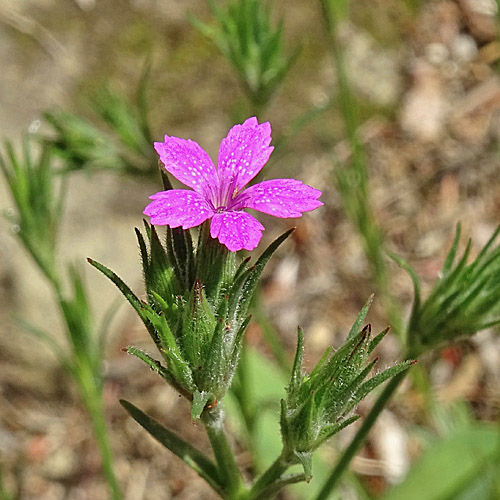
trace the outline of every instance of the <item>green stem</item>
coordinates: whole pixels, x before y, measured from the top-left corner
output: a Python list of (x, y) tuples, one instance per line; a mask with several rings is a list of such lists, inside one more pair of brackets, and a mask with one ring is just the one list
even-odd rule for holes
[(110, 490), (112, 500), (122, 500), (122, 495), (113, 467), (113, 456), (108, 437), (107, 426), (103, 405), (101, 384), (96, 381), (91, 369), (86, 362), (83, 366), (79, 366), (75, 375), (80, 387), (82, 399), (92, 421), (95, 437), (100, 451), (102, 462), (102, 468)]
[(252, 487), (246, 500), (254, 500), (262, 497), (259, 495), (271, 485), (277, 482), (293, 463), (282, 453), (275, 461), (257, 480)]
[(216, 460), (221, 480), (224, 486), (226, 500), (236, 500), (245, 496), (246, 491), (240, 471), (236, 463), (233, 451), (224, 431), (224, 422), (223, 413), (219, 405), (203, 412), (201, 417), (206, 429)]
[(404, 371), (393, 377), (388, 383), (376, 401), (369, 413), (365, 418), (362, 425), (347, 448), (346, 448), (337, 464), (315, 499), (316, 500), (326, 500), (337, 485), (343, 474), (350, 463), (363, 444), (368, 434), (381, 412), (385, 407), (392, 396), (405, 377), (408, 371)]
[(344, 63), (343, 48), (339, 40), (338, 27), (343, 15), (347, 15), (341, 10), (347, 6), (338, 0), (320, 0), (322, 6), (327, 32), (332, 50), (333, 63), (336, 71), (339, 89), (339, 104), (352, 154), (351, 166), (348, 171), (338, 173), (339, 188), (347, 214), (351, 220), (357, 227), (363, 242), (365, 254), (372, 268), (375, 281), (380, 292), (390, 324), (400, 340), (404, 341), (404, 331), (399, 307), (389, 289), (389, 278), (384, 258), (383, 235), (372, 214), (369, 199), (368, 177), (364, 150), (358, 131), (359, 121), (355, 99), (352, 93)]

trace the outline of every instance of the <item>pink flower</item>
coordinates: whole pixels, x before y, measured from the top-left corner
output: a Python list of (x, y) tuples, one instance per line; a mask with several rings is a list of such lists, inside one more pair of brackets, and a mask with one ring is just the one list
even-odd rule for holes
[(216, 238), (231, 251), (252, 250), (259, 244), (264, 228), (258, 220), (242, 209), (249, 208), (281, 218), (301, 217), (302, 212), (314, 210), (323, 204), (318, 199), (322, 192), (294, 179), (277, 179), (264, 181), (243, 189), (260, 171), (268, 160), (274, 148), (269, 146), (271, 139), (271, 127), (268, 122), (260, 124), (253, 116), (240, 125), (233, 126), (221, 143), (216, 170), (208, 155), (196, 142), (175, 137), (165, 136), (164, 142), (155, 142), (154, 146), (168, 172), (192, 190), (176, 189), (156, 193), (149, 198), (153, 201), (144, 209), (144, 214), (150, 216), (152, 224), (188, 229), (199, 225), (211, 218), (210, 233), (212, 238)]

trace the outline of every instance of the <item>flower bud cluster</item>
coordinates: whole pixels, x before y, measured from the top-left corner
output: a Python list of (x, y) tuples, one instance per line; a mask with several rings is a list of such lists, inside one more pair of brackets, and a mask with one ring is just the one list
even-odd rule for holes
[(296, 354), (290, 382), (287, 391), (287, 397), (281, 403), (281, 429), (285, 455), (289, 461), (301, 462), (307, 479), (311, 477), (311, 463), (313, 451), (325, 441), (358, 418), (351, 413), (360, 400), (386, 380), (407, 369), (412, 362), (408, 361), (389, 368), (366, 380), (377, 360), (368, 362), (368, 357), (389, 330), (387, 329), (371, 339), (371, 326), (367, 325), (359, 331), (370, 305), (371, 299), (361, 312), (343, 346), (334, 352), (329, 348), (309, 375), (303, 372), (304, 340), (302, 332), (299, 328)]
[(167, 228), (166, 246), (162, 244), (154, 226), (145, 223), (146, 238), (137, 230), (147, 296), (147, 301), (141, 301), (116, 274), (101, 264), (91, 260), (88, 261), (112, 280), (122, 292), (137, 312), (147, 329), (162, 357), (161, 362), (136, 347), (128, 346), (125, 351), (138, 357), (182, 394), (192, 401), (192, 419), (199, 418), (205, 408), (216, 406), (230, 387), (238, 362), (243, 340), (243, 335), (249, 320), (248, 310), (251, 298), (261, 272), (272, 254), (291, 232), (287, 232), (272, 243), (253, 266), (247, 266), (248, 259), (236, 266), (236, 254), (210, 237), (208, 223), (201, 226), (196, 253), (193, 247), (190, 233), (179, 228)]
[(500, 323), (500, 245), (494, 243), (500, 233), (500, 225), (474, 260), (468, 264), (471, 247), (470, 238), (462, 256), (457, 259), (457, 254), (461, 231), (460, 225), (458, 225), (454, 240), (443, 267), (428, 297), (422, 302), (420, 281), (415, 271), (400, 257), (392, 256), (410, 275), (414, 285), (415, 297), (408, 329), (408, 338), (410, 354), (415, 357), (431, 349), (439, 347)]

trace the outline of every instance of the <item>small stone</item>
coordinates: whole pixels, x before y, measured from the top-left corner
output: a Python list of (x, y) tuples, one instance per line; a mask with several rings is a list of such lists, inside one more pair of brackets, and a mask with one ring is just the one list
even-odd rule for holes
[(442, 134), (445, 119), (446, 109), (445, 101), (443, 96), (441, 79), (436, 69), (425, 60), (421, 59), (415, 62), (410, 71), (413, 78), (413, 85), (407, 93), (404, 99), (400, 116), (400, 124), (402, 129), (411, 136), (418, 139), (426, 141), (434, 141), (440, 138)]
[(451, 49), (452, 56), (457, 62), (462, 63), (466, 63), (470, 62), (475, 59), (478, 53), (477, 45), (474, 39), (470, 35), (461, 33), (454, 38), (452, 42)]
[(459, 0), (460, 7), (462, 8), (464, 20), (467, 27), (475, 38), (481, 41), (493, 41), (498, 35), (498, 30), (496, 17), (497, 7), (495, 0)]
[(425, 56), (427, 61), (432, 64), (437, 66), (440, 65), (449, 58), (449, 50), (444, 44), (435, 42), (428, 44), (425, 48)]
[(48, 455), (43, 465), (43, 471), (46, 478), (53, 480), (61, 480), (69, 478), (76, 472), (78, 465), (75, 453), (67, 446), (61, 446), (52, 453)]

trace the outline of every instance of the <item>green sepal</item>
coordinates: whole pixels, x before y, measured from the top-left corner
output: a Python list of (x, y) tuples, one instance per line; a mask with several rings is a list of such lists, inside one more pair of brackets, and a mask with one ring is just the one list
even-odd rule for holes
[(247, 265), (250, 260), (251, 260), (251, 256), (248, 256), (248, 257), (242, 260), (237, 269), (234, 275), (233, 281), (235, 281), (239, 279), (247, 269)]
[(352, 337), (352, 339), (359, 339), (357, 343), (353, 349), (348, 359), (349, 363), (348, 364), (354, 368), (358, 368), (363, 365), (366, 361), (368, 357), (368, 348), (371, 336), (371, 324), (367, 324), (361, 331), (358, 336)]
[(201, 225), (198, 240), (198, 246), (196, 254), (195, 276), (204, 284), (205, 294), (215, 311), (218, 307), (220, 302), (228, 292), (230, 285), (234, 280), (234, 276), (236, 269), (236, 252), (231, 252), (216, 239), (212, 238), (210, 234), (210, 225), (208, 221)]
[(182, 349), (184, 356), (193, 368), (202, 367), (209, 353), (208, 351), (212, 336), (217, 324), (215, 317), (207, 300), (203, 286), (199, 279), (195, 279), (194, 285), (188, 300), (184, 307), (182, 319), (182, 336), (179, 340), (182, 344)]
[[(223, 382), (224, 377), (232, 378), (228, 372), (228, 368), (226, 365), (228, 357), (228, 349), (224, 342), (224, 332), (226, 329), (224, 309), (226, 308), (221, 307), (210, 342), (205, 347), (206, 355), (198, 377), (198, 386), (204, 388), (209, 388), (221, 399), (227, 389), (227, 384)], [(221, 306), (228, 303), (226, 299)]]
[(247, 310), (250, 301), (261, 274), (270, 258), (283, 242), (291, 235), (295, 228), (291, 228), (274, 240), (259, 257), (248, 276), (243, 286), (243, 293), (244, 301), (242, 305), (245, 311)]
[(175, 271), (178, 281), (183, 289), (191, 289), (195, 278), (194, 265), (195, 260), (191, 233), (187, 230), (182, 230), (182, 228), (173, 228), (167, 227), (166, 236), (167, 253)]
[[(194, 282), (195, 276), (194, 268), (195, 260), (191, 232), (180, 227), (174, 228), (166, 227), (166, 249), (168, 257), (176, 273), (178, 281), (182, 288), (186, 290), (190, 290)], [(158, 164), (162, 181), (165, 191), (173, 189), (172, 185), (166, 170), (159, 159)]]
[[(184, 303), (181, 297), (177, 296), (174, 302), (168, 303), (159, 295), (155, 292), (152, 292), (152, 297), (158, 311), (151, 309), (154, 313), (165, 317), (169, 330), (174, 338), (178, 338), (176, 336), (178, 329), (178, 325), (180, 321), (181, 312), (184, 306)], [(161, 338), (161, 332), (159, 332), (160, 336)]]
[(314, 418), (317, 412), (313, 395), (309, 394), (307, 399), (288, 417), (289, 423), (289, 430), (292, 431), (295, 441), (294, 446), (295, 450), (309, 450), (308, 442), (315, 431), (314, 426)]
[(146, 430), (158, 441), (183, 461), (199, 475), (224, 499), (224, 485), (222, 484), (218, 470), (215, 464), (201, 452), (177, 435), (143, 412), (133, 404), (124, 400), (120, 400), (121, 404), (134, 420)]
[[(326, 361), (325, 356), (320, 360), (321, 366), (319, 370), (314, 369), (309, 378), (312, 379), (321, 379), (319, 383), (321, 387), (333, 380), (336, 384), (339, 378), (345, 379), (349, 377), (356, 369), (354, 357), (367, 331), (363, 330), (349, 340), (330, 356)], [(326, 352), (331, 352), (328, 348)]]

